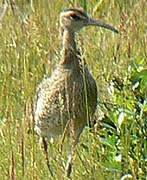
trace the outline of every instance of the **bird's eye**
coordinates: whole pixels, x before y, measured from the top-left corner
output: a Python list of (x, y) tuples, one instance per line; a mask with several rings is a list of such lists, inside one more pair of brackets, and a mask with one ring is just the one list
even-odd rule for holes
[(81, 19), (81, 18), (74, 14), (69, 16), (71, 17), (71, 18), (77, 21)]

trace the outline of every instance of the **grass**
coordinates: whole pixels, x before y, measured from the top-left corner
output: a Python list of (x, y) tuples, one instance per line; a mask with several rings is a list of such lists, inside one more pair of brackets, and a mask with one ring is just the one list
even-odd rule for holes
[[(78, 37), (79, 44), (82, 51), (97, 82), (99, 91), (99, 103), (96, 114), (96, 124), (91, 130), (87, 127), (81, 136), (74, 162), (73, 179), (116, 179), (137, 179), (142, 180), (146, 178), (147, 143), (146, 138), (147, 114), (147, 52), (146, 45), (147, 37), (145, 33), (146, 29), (146, 10), (147, 4), (145, 0), (136, 1), (138, 0), (128, 1), (124, 0), (116, 1), (100, 1), (100, 3), (92, 0), (86, 1), (65, 1), (61, 0), (55, 1), (33, 1), (33, 5), (30, 1), (15, 1), (9, 0), (8, 8), (0, 23), (0, 103), (0, 157), (1, 161), (0, 166), (0, 179), (52, 179), (48, 171), (44, 155), (39, 142), (39, 137), (34, 134), (33, 128), (34, 124), (31, 116), (34, 112), (35, 94), (36, 88), (43, 78), (47, 78), (53, 70), (56, 63), (59, 59), (60, 55), (61, 44), (58, 30), (59, 28), (59, 13), (64, 9), (75, 6), (82, 7), (95, 17), (100, 18), (106, 22), (112, 24), (120, 30), (121, 36), (106, 30), (92, 27), (88, 27), (82, 31)], [(50, 163), (56, 179), (66, 179), (64, 176), (64, 170), (68, 154), (68, 149), (65, 145), (63, 154), (60, 153), (61, 141), (59, 136), (51, 146), (48, 153), (51, 157)], [(67, 138), (65, 144), (70, 143)], [(0, 6), (3, 7), (2, 1)]]

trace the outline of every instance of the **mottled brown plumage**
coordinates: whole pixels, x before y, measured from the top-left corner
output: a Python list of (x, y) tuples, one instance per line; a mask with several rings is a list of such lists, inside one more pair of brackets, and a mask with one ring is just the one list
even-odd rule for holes
[(37, 133), (42, 137), (55, 137), (63, 133), (67, 122), (72, 120), (75, 134), (76, 144), (78, 141), (79, 136), (84, 128), (88, 122), (93, 116), (96, 109), (97, 103), (97, 88), (96, 83), (93, 77), (89, 71), (87, 65), (86, 61), (80, 59), (80, 52), (78, 51), (75, 39), (75, 33), (83, 27), (89, 25), (96, 26), (100, 26), (111, 30), (117, 33), (119, 32), (112, 27), (100, 21), (91, 18), (84, 12), (80, 10), (76, 9), (69, 9), (60, 13), (60, 19), (61, 33), (63, 40), (63, 48), (61, 54), (61, 59), (55, 70), (53, 72), (51, 76), (40, 84), (37, 90), (37, 94), (38, 98), (37, 101), (37, 105), (35, 117), (36, 129)]

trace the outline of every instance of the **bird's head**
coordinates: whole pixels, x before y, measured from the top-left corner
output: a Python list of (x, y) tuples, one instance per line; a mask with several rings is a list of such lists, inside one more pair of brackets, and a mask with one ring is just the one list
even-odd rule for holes
[(86, 26), (97, 26), (105, 28), (115, 32), (116, 33), (118, 33), (118, 30), (117, 30), (113, 27), (99, 20), (93, 19), (88, 16), (83, 10), (77, 9), (68, 9), (60, 13), (60, 20), (61, 32), (65, 31), (63, 30), (73, 31), (71, 32), (76, 32), (80, 30), (82, 28)]

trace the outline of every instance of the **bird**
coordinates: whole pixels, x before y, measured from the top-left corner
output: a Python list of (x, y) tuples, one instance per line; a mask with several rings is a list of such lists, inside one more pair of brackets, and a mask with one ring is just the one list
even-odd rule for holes
[(51, 76), (41, 82), (37, 88), (36, 92), (37, 96), (35, 116), (35, 131), (43, 138), (55, 138), (58, 136), (63, 134), (68, 125), (68, 133), (71, 134), (71, 126), (73, 127), (74, 137), (74, 144), (77, 145), (81, 134), (86, 125), (87, 125), (91, 122), (97, 107), (98, 92), (97, 91), (97, 85), (96, 81), (90, 72), (86, 60), (82, 58), (76, 40), (76, 35), (83, 27), (90, 26), (96, 26), (105, 28), (110, 30), (116, 33), (119, 33), (119, 31), (113, 27), (99, 20), (90, 17), (84, 10), (77, 8), (72, 8), (64, 10), (60, 14), (60, 34), (62, 38), (62, 46), (61, 55), (60, 59), (52, 73)]

